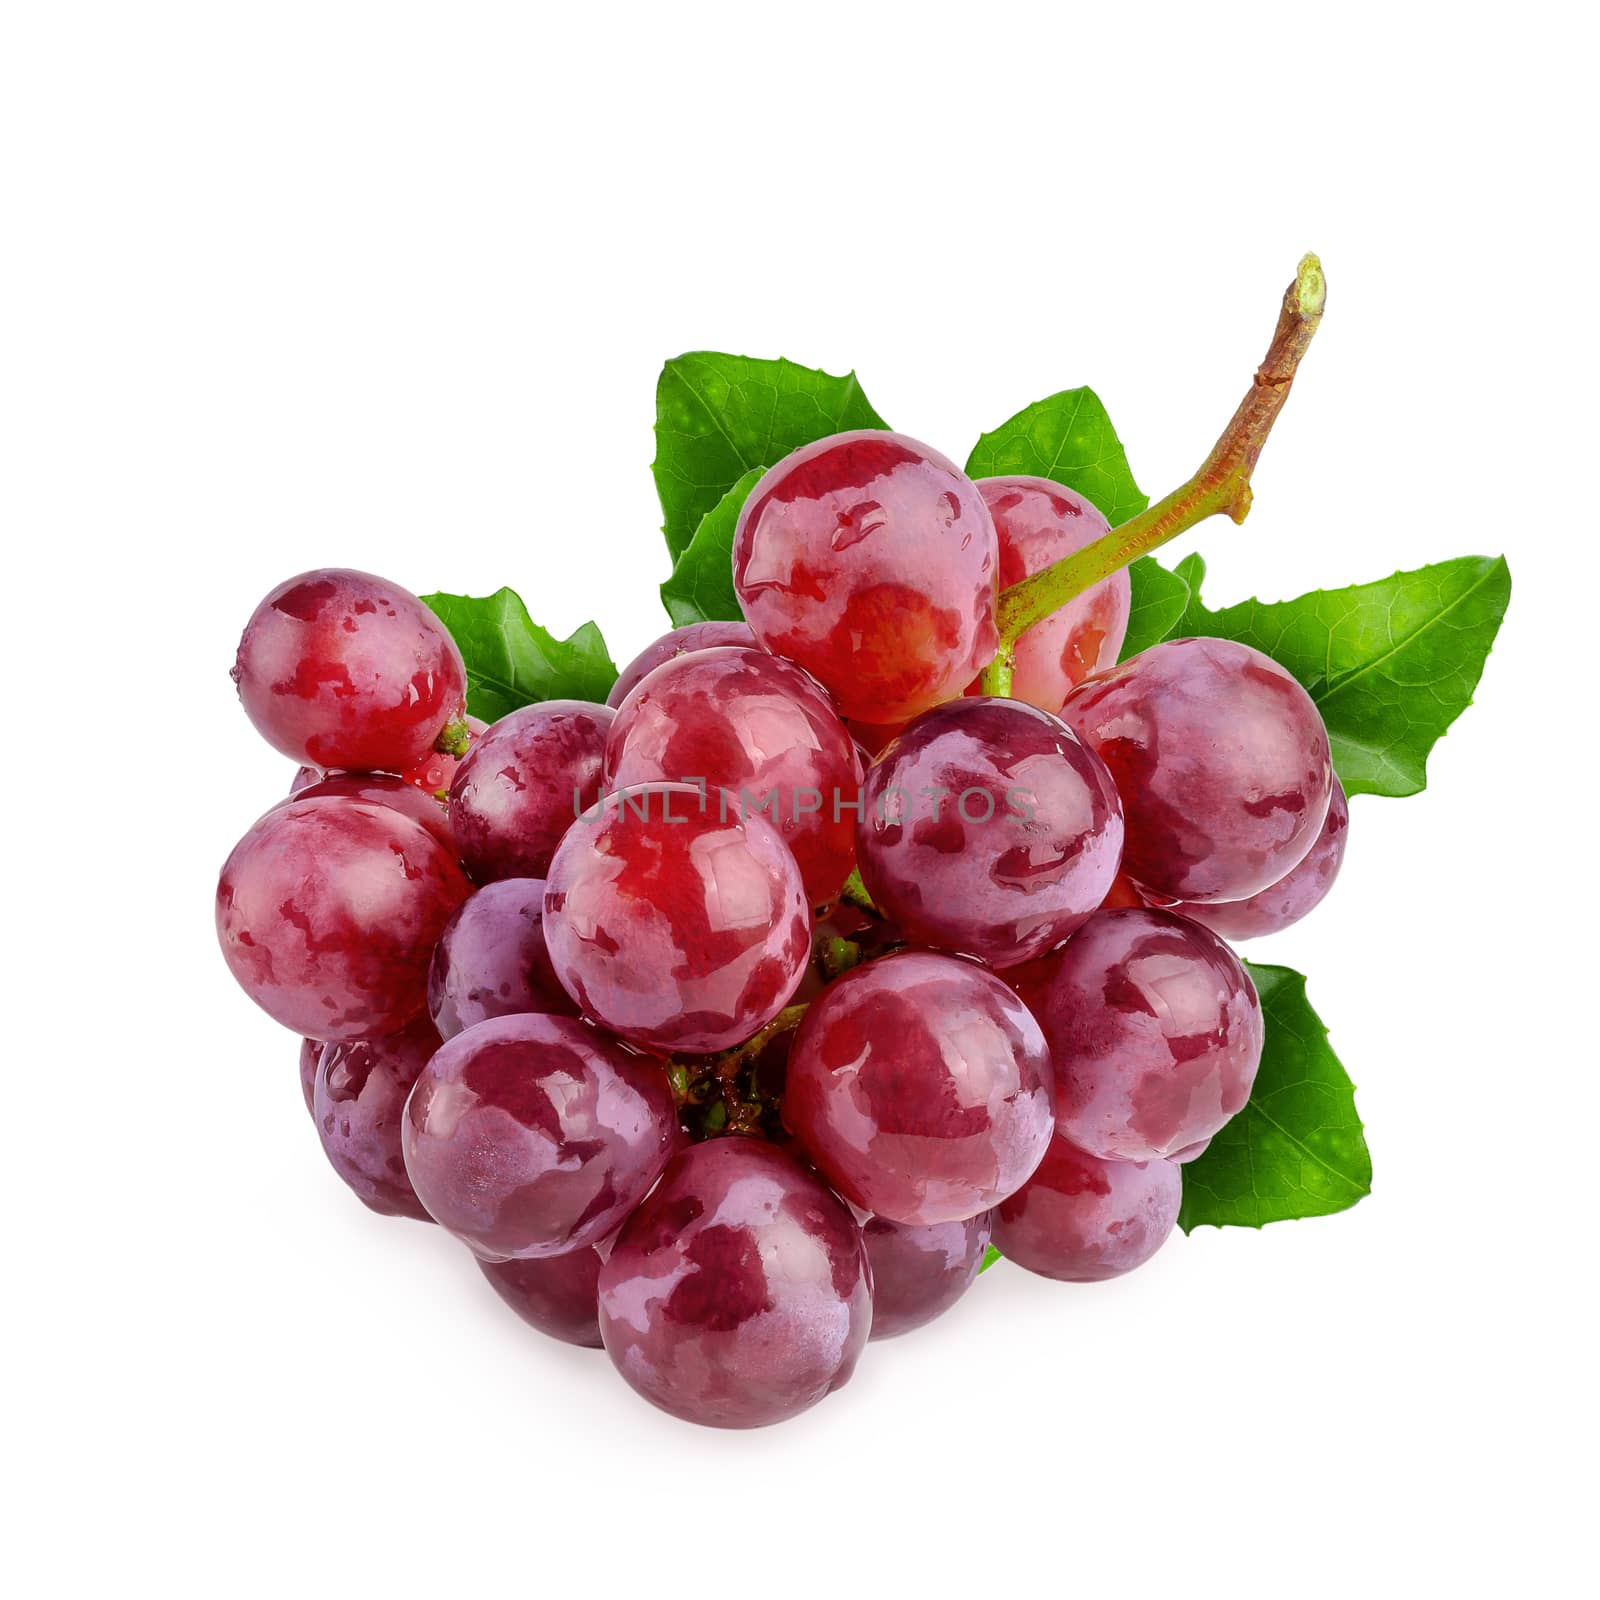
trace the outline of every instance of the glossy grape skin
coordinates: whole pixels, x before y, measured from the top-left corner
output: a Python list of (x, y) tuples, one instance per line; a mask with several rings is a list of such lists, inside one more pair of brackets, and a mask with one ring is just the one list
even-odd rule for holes
[(1276, 933), (1298, 921), (1320, 904), (1332, 887), (1342, 865), (1348, 836), (1349, 808), (1342, 786), (1335, 778), (1328, 812), (1322, 829), (1310, 851), (1283, 879), (1245, 900), (1216, 904), (1177, 904), (1174, 909), (1230, 941)]
[(1245, 899), (1285, 876), (1309, 851), (1326, 817), (1333, 778), (1326, 730), (1314, 703), (1294, 678), (1265, 654), (1233, 641), (1200, 637), (1156, 644), (1071, 693), (1062, 717), (1104, 759), (1123, 798), (1126, 828), (1124, 870), (1141, 887), (1175, 899), (1210, 902)]
[(462, 714), (467, 680), (461, 655), (444, 626), (416, 596), (383, 578), (349, 569), (319, 569), (280, 583), (261, 601), (244, 630), (232, 675), (247, 714), (266, 740), (292, 759), (327, 769), (402, 772), (424, 759), (446, 724)]
[(639, 682), (658, 666), (693, 651), (726, 646), (757, 647), (756, 635), (745, 622), (709, 620), (678, 627), (658, 638), (623, 668), (607, 697), (606, 705), (616, 709)]
[(756, 648), (723, 647), (698, 650), (661, 665), (640, 682), (618, 709), (606, 747), (605, 787), (610, 790), (654, 782), (694, 782), (725, 790), (749, 810), (759, 810), (770, 793), (773, 802), (765, 813), (794, 853), (813, 906), (833, 901), (855, 863), (855, 818), (862, 777), (854, 744), (816, 680), (792, 664)]
[(305, 789), (322, 781), (327, 775), (321, 768), (310, 765), (301, 765), (295, 771), (288, 794), (288, 798), (293, 798)]
[(910, 1227), (874, 1217), (862, 1224), (862, 1232), (873, 1274), (872, 1340), (893, 1337), (925, 1325), (952, 1307), (975, 1281), (991, 1238), (991, 1211), (966, 1220)]
[(591, 808), (600, 797), (605, 741), (615, 714), (609, 707), (575, 700), (555, 700), (523, 707), (498, 720), (475, 744), (456, 773), (449, 794), (449, 820), (461, 858), (474, 878), (481, 883), (509, 877), (545, 877), (554, 850), (581, 811)]
[(546, 880), (544, 936), (556, 974), (586, 1016), (627, 1040), (660, 1051), (711, 1052), (741, 1043), (772, 1019), (795, 991), (810, 958), (811, 920), (800, 871), (790, 850), (762, 816), (739, 817), (736, 805), (723, 817), (719, 798), (680, 784), (658, 784), (620, 792), (574, 826), (558, 848)]
[(398, 777), (378, 774), (333, 774), (292, 791), (290, 796), (273, 809), (282, 809), (292, 801), (339, 798), (382, 805), (398, 812), (424, 827), (455, 858), (456, 849), (445, 809), (439, 802)]
[(1259, 1064), (1264, 1038), (1260, 1004), (1249, 976), (1228, 947), (1200, 925), (1166, 911), (1129, 909), (1097, 912), (1063, 947), (1016, 973), (1015, 986), (1043, 1029), (1054, 1067), (1058, 1132), (1078, 1148), (1101, 1159), (1137, 1162), (1169, 1157), (1215, 1134), (1246, 1103)]
[(937, 953), (909, 951), (858, 966), (835, 981), (806, 1012), (789, 1056), (784, 1102), (784, 1119), (823, 1175), (847, 1201), (890, 1221), (917, 1225), (964, 1220), (985, 1210), (1026, 1181), (1048, 1146), (1054, 1119), (1050, 1060), (1039, 1026), (1008, 986), (977, 964)]
[(1178, 1168), (1169, 1161), (1102, 1161), (1057, 1136), (1030, 1182), (994, 1209), (992, 1239), (1005, 1258), (1030, 1271), (1061, 1282), (1097, 1282), (1120, 1276), (1150, 1259), (1171, 1234), (1180, 1209), (1182, 1182)]
[(546, 949), (542, 925), (545, 884), (541, 879), (506, 879), (483, 886), (460, 908), (442, 933), (434, 951), (428, 975), (428, 1010), (442, 1038), (450, 1039), (472, 1025), (496, 1016), (533, 1013), (574, 1016), (577, 1008), (556, 977)]
[(760, 478), (740, 511), (733, 546), (734, 582), (743, 613), (764, 647), (808, 669), (832, 695), (842, 716), (883, 724), (901, 721), (959, 694), (995, 653), (998, 549), (992, 520), (975, 485), (942, 455), (901, 434), (868, 430), (835, 435), (801, 447)]
[(441, 1042), (430, 1021), (425, 1018), (383, 1038), (330, 1044), (323, 1052), (317, 1074), (313, 1115), (323, 1148), (336, 1173), (370, 1209), (382, 1214), (432, 1221), (418, 1199), (407, 1175), (401, 1148), (401, 1128), (407, 1095)]
[(314, 1095), (317, 1070), (325, 1046), (322, 1041), (302, 1037), (299, 1055), (299, 1074), (303, 1095), (308, 1113), (314, 1116)]
[[(1129, 571), (1123, 567), (1023, 633), (1016, 645), (1010, 695), (1051, 712), (1058, 712), (1069, 692), (1086, 678), (1115, 665), (1126, 635), (1131, 603)], [(1110, 524), (1092, 503), (1071, 489), (1047, 479), (1022, 475), (976, 480), (996, 526), (999, 550), (999, 585), (1002, 592), (1108, 533)]]
[(658, 1186), (624, 1227), (600, 1273), (600, 1324), (606, 1349), (626, 1381), (647, 1400), (681, 1419), (712, 1426), (743, 1429), (778, 1422), (802, 1412), (848, 1381), (868, 1337), (872, 1316), (869, 1267), (859, 1228), (842, 1203), (789, 1153), (751, 1138), (727, 1137), (692, 1146), (671, 1163)]
[(579, 1347), (598, 1349), (602, 1346), (598, 1316), (598, 1279), (603, 1257), (594, 1245), (546, 1259), (477, 1260), (480, 1270), (503, 1302), (540, 1333)]
[(977, 698), (951, 702), (921, 716), (875, 760), (867, 775), (863, 815), (858, 830), (858, 857), (863, 880), (873, 901), (915, 942), (978, 956), (997, 969), (1018, 965), (1059, 944), (1100, 905), (1117, 872), (1123, 841), (1122, 803), (1102, 762), (1058, 718), (1015, 700)]
[(573, 1018), (526, 1014), (489, 1019), (443, 1043), (417, 1081), (401, 1122), (404, 1159), (413, 1187), (430, 1214), (481, 1256), (544, 1258), (597, 1243), (615, 1231), (655, 1182), (680, 1137), (673, 1100), (660, 1064), (638, 1056)]
[(281, 1024), (307, 1037), (336, 1041), (379, 1037), (406, 1025), (425, 1011), (427, 966), (441, 930), (472, 889), (453, 857), (423, 827), (388, 807), (347, 798), (298, 798), (264, 814), (241, 839), (222, 869), (216, 896), (216, 926), (224, 957), (244, 991)]

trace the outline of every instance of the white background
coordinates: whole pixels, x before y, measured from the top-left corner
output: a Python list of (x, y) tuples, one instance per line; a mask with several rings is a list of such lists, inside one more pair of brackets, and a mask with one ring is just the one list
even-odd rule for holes
[[(1141, 8), (273, 5), (8, 5), (0, 41), (0, 520), (5, 536), (10, 1051), (3, 1169), (9, 1227), (9, 1437), (23, 1594), (461, 1594), (838, 1593), (1291, 1594), (1568, 1592), (1580, 1583), (1577, 1525), (1591, 1510), (1594, 1075), (1593, 828), (1594, 312), (1592, 83), (1561, 6)], [(1212, 603), (1350, 582), (1470, 551), (1509, 554), (1516, 597), (1474, 706), (1433, 754), (1425, 795), (1357, 802), (1343, 882), (1315, 920), (1249, 953), (1300, 967), (1359, 1088), (1377, 1174), (1371, 1199), (1341, 1217), (1175, 1239), (1146, 1271), (1080, 1291), (998, 1268), (939, 1326), (870, 1350), (851, 1386), (796, 1423), (752, 1435), (693, 1430), (638, 1402), (599, 1355), (538, 1341), (439, 1231), (368, 1215), (326, 1169), (299, 1098), (295, 1045), (230, 985), (210, 931), (215, 868), (290, 775), (239, 714), (226, 673), (239, 628), (262, 591), (307, 566), (357, 564), (421, 590), (515, 587), (558, 633), (595, 615), (622, 662), (666, 626), (653, 590), (666, 569), (648, 464), (657, 367), (683, 348), (725, 348), (857, 372), (883, 415), (960, 459), (980, 431), (1061, 386), (1096, 385), (1146, 490), (1161, 494), (1190, 472), (1241, 394), (1299, 253), (1315, 247), (1329, 272), (1329, 314), (1260, 469), (1249, 523), (1202, 528)]]

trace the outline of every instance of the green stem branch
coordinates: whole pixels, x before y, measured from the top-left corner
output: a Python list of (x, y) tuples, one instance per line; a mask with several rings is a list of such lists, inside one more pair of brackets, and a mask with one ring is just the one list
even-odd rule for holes
[(868, 892), (857, 868), (853, 868), (840, 892), (840, 899), (866, 912), (877, 914), (877, 909)]
[(1100, 581), (1185, 532), (1212, 515), (1226, 514), (1237, 524), (1248, 514), (1252, 500), (1251, 476), (1271, 430), (1287, 398), (1297, 369), (1321, 321), (1327, 287), (1318, 257), (1309, 253), (1300, 262), (1295, 281), (1286, 289), (1273, 339), (1244, 399), (1203, 464), (1186, 484), (1096, 541), (1002, 592), (999, 605), (1000, 650), (983, 677), (984, 693), (1007, 694), (1016, 640), (1027, 630)]

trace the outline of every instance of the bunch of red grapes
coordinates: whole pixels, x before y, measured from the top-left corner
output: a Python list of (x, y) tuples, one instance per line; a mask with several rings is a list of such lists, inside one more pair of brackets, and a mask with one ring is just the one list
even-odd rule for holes
[(973, 481), (932, 449), (876, 430), (806, 445), (766, 473), (742, 508), (732, 558), (744, 621), (700, 623), (665, 635), (626, 668), (605, 705), (561, 699), (522, 707), (488, 727), (465, 718), (466, 673), (456, 643), (419, 599), (389, 582), (347, 569), (305, 573), (269, 593), (246, 626), (233, 675), (248, 715), (271, 744), (303, 765), (290, 795), (254, 823), (222, 868), (215, 917), (228, 966), (255, 1002), (301, 1036), (305, 1095), (332, 1166), (373, 1210), (437, 1222), (468, 1245), (503, 1298), (542, 1333), (604, 1349), (634, 1389), (677, 1417), (751, 1427), (796, 1415), (847, 1381), (867, 1341), (920, 1327), (968, 1290), (991, 1243), (1020, 1267), (1069, 1283), (1105, 1280), (1146, 1262), (1175, 1227), (1182, 1169), (1247, 1101), (1263, 1047), (1261, 1007), (1245, 969), (1223, 941), (1286, 927), (1322, 899), (1340, 866), (1348, 815), (1318, 711), (1300, 684), (1264, 654), (1224, 639), (1169, 640), (1117, 664), (1129, 617), (1129, 577), (1120, 571), (1021, 636), (1009, 699), (980, 694), (977, 679), (997, 650), (997, 593), (1105, 534), (1107, 522), (1072, 490), (1028, 476)]

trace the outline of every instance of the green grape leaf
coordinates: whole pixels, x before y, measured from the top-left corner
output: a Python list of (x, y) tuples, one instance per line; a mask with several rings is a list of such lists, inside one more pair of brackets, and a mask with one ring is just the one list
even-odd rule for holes
[(1325, 1026), (1307, 1001), (1305, 977), (1289, 968), (1245, 963), (1262, 1001), (1266, 1046), (1248, 1104), (1220, 1130), (1202, 1156), (1183, 1166), (1183, 1192), (1178, 1224), (1187, 1232), (1200, 1225), (1260, 1227), (1271, 1222), (1330, 1214), (1349, 1208), (1370, 1193), (1372, 1169), (1349, 1077), (1329, 1043)]
[(1135, 559), (1128, 569), (1131, 583), (1131, 607), (1127, 633), (1119, 659), (1123, 660), (1169, 637), (1178, 625), (1189, 604), (1190, 590), (1184, 579), (1149, 557)]
[(991, 432), (983, 434), (969, 456), (965, 471), (973, 478), (1028, 474), (1062, 483), (1089, 499), (1114, 527), (1146, 508), (1148, 499), (1135, 482), (1122, 445), (1098, 396), (1085, 387), (1062, 391), (1025, 408)]
[(979, 1269), (979, 1276), (997, 1262), (1003, 1259), (1001, 1252), (991, 1244), (987, 1248)]
[(1268, 603), (1253, 599), (1212, 612), (1199, 598), (1206, 565), (1197, 554), (1178, 563), (1177, 572), (1190, 585), (1191, 600), (1174, 633), (1230, 638), (1260, 649), (1294, 674), (1312, 695), (1328, 727), (1335, 765), (1346, 791), (1398, 797), (1418, 793), (1426, 784), (1426, 758), (1434, 745), (1470, 702), (1510, 598), (1511, 578), (1504, 557), (1466, 556), (1339, 590), (1315, 591), (1288, 601)]
[(618, 676), (599, 630), (593, 622), (583, 624), (567, 640), (558, 640), (532, 621), (523, 600), (510, 587), (483, 598), (437, 593), (421, 597), (447, 627), (463, 656), (468, 674), (468, 712), (490, 723), (524, 705), (560, 697), (602, 702)]
[(744, 474), (701, 519), (692, 539), (679, 558), (672, 574), (660, 587), (663, 604), (676, 627), (708, 620), (740, 620), (742, 613), (732, 583), (732, 545), (739, 512), (765, 468), (757, 465)]
[(763, 463), (774, 463), (799, 446), (840, 431), (888, 426), (869, 403), (853, 373), (837, 377), (783, 360), (766, 360), (715, 352), (689, 352), (665, 363), (658, 382), (656, 405), (656, 454), (652, 469), (665, 519), (663, 531), (674, 561), (684, 553), (702, 519), (740, 478)]

